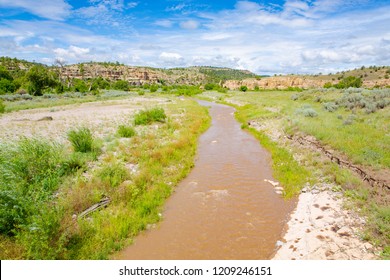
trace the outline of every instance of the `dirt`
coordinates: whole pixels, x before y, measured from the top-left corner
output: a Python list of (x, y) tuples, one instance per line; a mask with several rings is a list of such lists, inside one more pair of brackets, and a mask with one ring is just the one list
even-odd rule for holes
[(165, 98), (131, 97), (132, 98), (121, 100), (96, 102), (70, 105), (47, 108), (43, 108), (26, 110), (0, 115), (0, 141), (11, 141), (19, 139), (21, 137), (35, 137), (55, 140), (61, 143), (66, 142), (67, 132), (71, 129), (83, 126), (90, 128), (94, 133), (94, 137), (103, 138), (116, 133), (114, 132), (119, 124), (131, 123), (133, 112), (158, 104), (162, 104), (171, 101)]
[(334, 192), (328, 188), (332, 187), (324, 185), (322, 187), (309, 190), (306, 189), (300, 194), (296, 210), (292, 214), (288, 223), (288, 229), (284, 237), (278, 250), (273, 259), (286, 260), (296, 259), (307, 260), (369, 260), (378, 258), (374, 247), (369, 243), (362, 240), (362, 234), (366, 221), (353, 211), (344, 209), (343, 206), (344, 200), (341, 193)]

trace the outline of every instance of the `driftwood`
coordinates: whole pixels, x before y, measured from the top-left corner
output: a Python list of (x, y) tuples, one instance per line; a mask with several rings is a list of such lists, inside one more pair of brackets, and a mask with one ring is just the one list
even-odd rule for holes
[(106, 197), (105, 197), (97, 203), (87, 209), (78, 215), (78, 217), (82, 218), (104, 207), (108, 207), (106, 206), (111, 202), (110, 198)]
[(300, 136), (295, 136), (287, 135), (288, 139), (295, 141), (302, 145), (309, 145), (318, 150), (328, 157), (331, 161), (336, 163), (341, 166), (345, 167), (353, 171), (359, 175), (363, 180), (363, 181), (367, 181), (369, 185), (373, 187), (377, 187), (386, 188), (390, 191), (390, 187), (385, 181), (374, 178), (370, 175), (364, 170), (362, 168), (355, 165), (334, 155), (331, 151), (327, 150), (317, 141), (312, 141), (304, 138)]

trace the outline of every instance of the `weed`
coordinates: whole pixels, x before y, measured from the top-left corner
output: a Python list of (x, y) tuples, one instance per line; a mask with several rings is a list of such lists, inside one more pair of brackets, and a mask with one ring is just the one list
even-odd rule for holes
[(81, 152), (83, 153), (92, 152), (93, 148), (94, 140), (91, 132), (89, 128), (83, 127), (82, 127), (78, 129), (70, 130), (68, 133), (68, 139), (71, 143), (73, 147), (75, 152)]
[(117, 162), (113, 162), (115, 163), (109, 163), (105, 164), (100, 170), (99, 169), (97, 175), (105, 185), (112, 187), (117, 187), (124, 181), (129, 178), (129, 173), (128, 171), (123, 164), (124, 163)]
[(140, 111), (139, 113), (135, 115), (134, 120), (134, 124), (137, 125), (146, 125), (150, 124), (154, 122), (164, 122), (167, 116), (166, 115), (164, 109), (160, 108), (152, 108), (154, 109)]
[(120, 137), (129, 138), (130, 138), (136, 135), (136, 132), (133, 127), (125, 125), (119, 125), (118, 128), (117, 132)]

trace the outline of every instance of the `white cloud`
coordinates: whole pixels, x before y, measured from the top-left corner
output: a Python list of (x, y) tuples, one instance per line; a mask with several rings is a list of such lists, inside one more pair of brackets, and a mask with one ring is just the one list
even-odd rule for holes
[(173, 22), (171, 20), (167, 20), (163, 19), (165, 20), (159, 20), (155, 21), (155, 25), (167, 28), (169, 28), (173, 26)]
[(183, 10), (186, 6), (186, 4), (184, 3), (179, 4), (165, 9), (167, 10), (165, 11), (179, 11)]
[(185, 64), (184, 58), (179, 54), (178, 53), (162, 52), (159, 56), (160, 61), (162, 61), (164, 65), (173, 66), (184, 66)]
[(199, 26), (199, 22), (198, 22), (194, 20), (186, 20), (188, 21), (184, 21), (180, 23), (180, 27), (184, 29), (197, 29)]
[(69, 16), (72, 7), (65, 1), (61, 0), (40, 0), (38, 4), (37, 1), (23, 0), (0, 0), (0, 7), (15, 8), (20, 8), (40, 17), (49, 19), (54, 20), (63, 20)]
[(137, 2), (129, 2), (127, 5), (128, 8), (133, 8), (137, 7), (139, 3)]
[(89, 52), (90, 54), (90, 49), (88, 48), (82, 48), (75, 46), (71, 45), (68, 49), (60, 48), (54, 49), (54, 52), (57, 58), (63, 60), (68, 60), (77, 59), (86, 60), (88, 57)]

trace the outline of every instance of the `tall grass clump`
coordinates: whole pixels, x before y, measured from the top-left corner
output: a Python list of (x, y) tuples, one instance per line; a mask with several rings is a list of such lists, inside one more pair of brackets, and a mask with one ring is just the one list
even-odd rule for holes
[(329, 112), (333, 112), (337, 110), (338, 108), (338, 106), (333, 102), (327, 102), (323, 104), (324, 109), (328, 111)]
[(154, 109), (144, 110), (140, 111), (139, 113), (135, 115), (134, 120), (134, 124), (137, 125), (146, 125), (150, 124), (154, 122), (164, 122), (166, 118), (167, 117), (163, 108), (152, 108)]
[(94, 141), (93, 136), (90, 130), (91, 129), (89, 129), (85, 127), (81, 127), (83, 128), (74, 129), (69, 131), (68, 134), (68, 139), (71, 143), (73, 147), (75, 152), (79, 152), (83, 153), (92, 152), (94, 147)]
[(134, 128), (130, 126), (124, 125), (119, 125), (118, 128), (117, 132), (120, 137), (129, 138), (130, 138), (136, 135), (136, 132)]

